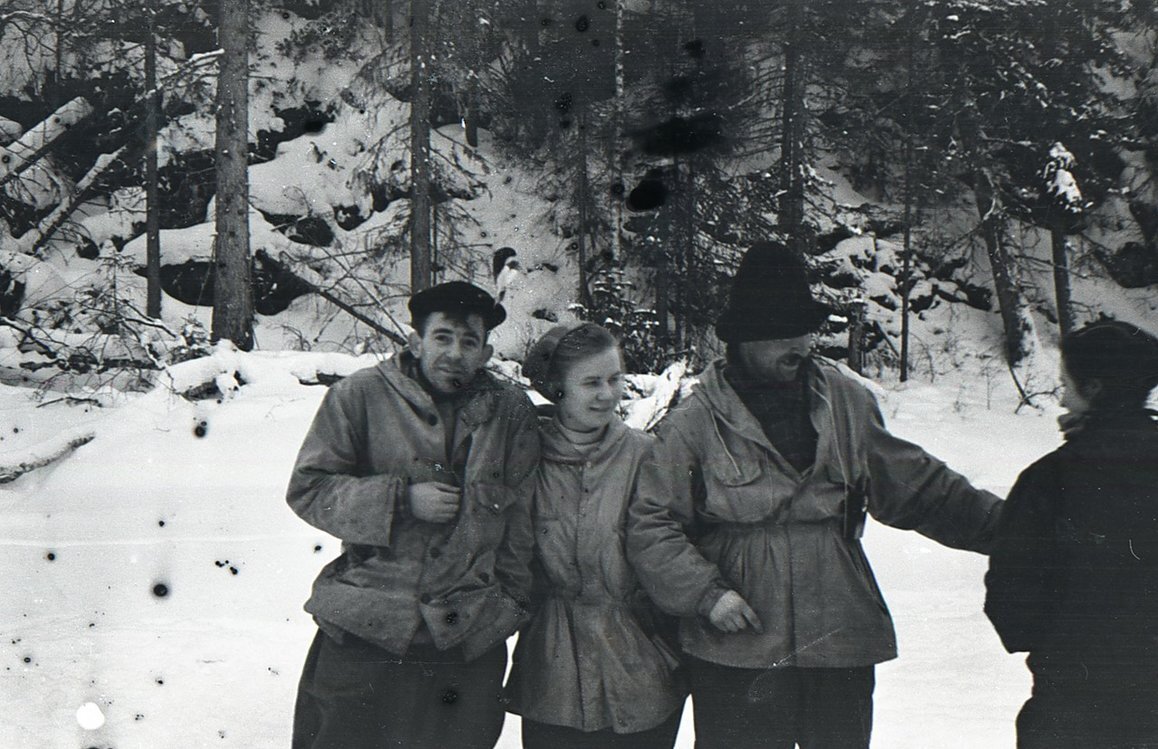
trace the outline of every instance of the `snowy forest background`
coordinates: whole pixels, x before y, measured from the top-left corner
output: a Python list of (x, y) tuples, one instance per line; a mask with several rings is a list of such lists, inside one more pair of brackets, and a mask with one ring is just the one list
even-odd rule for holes
[[(1158, 327), (1158, 9), (1132, 0), (799, 0), (724, 3), (689, 0), (8, 0), (0, 4), (0, 503), (0, 564), (16, 582), (0, 620), (0, 746), (285, 746), (294, 684), (311, 627), (300, 607), (315, 571), (338, 551), (336, 542), (297, 521), (280, 500), (294, 453), (326, 384), (395, 350), (406, 333), (410, 290), (461, 277), (501, 293), (511, 318), (496, 333), (495, 369), (516, 380), (525, 348), (553, 323), (582, 317), (610, 325), (622, 335), (634, 375), (625, 413), (635, 426), (650, 426), (719, 346), (710, 331), (731, 274), (749, 241), (779, 235), (808, 258), (819, 293), (838, 311), (823, 332), (821, 350), (873, 378), (892, 428), (1002, 495), (1021, 468), (1056, 445), (1056, 342), (1060, 332), (1103, 315)], [(866, 542), (898, 621), (903, 657), (879, 671), (877, 746), (1012, 746), (1012, 717), (1029, 688), (1018, 659), (1004, 655), (980, 613), (981, 561), (875, 525)], [(510, 720), (503, 746), (517, 746), (517, 721)]]

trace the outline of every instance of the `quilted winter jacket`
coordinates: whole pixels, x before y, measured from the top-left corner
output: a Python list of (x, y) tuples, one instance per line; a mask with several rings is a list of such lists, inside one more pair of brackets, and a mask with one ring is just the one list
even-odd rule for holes
[[(287, 502), (302, 519), (342, 540), (342, 554), (322, 570), (305, 607), (324, 627), (351, 633), (394, 653), (404, 654), (422, 623), (439, 650), (460, 646), (469, 661), (510, 636), (524, 620), (531, 581), (528, 566), (532, 551), (530, 520), (531, 479), (540, 454), (534, 410), (524, 393), (482, 371), (471, 384), (471, 392), (457, 412), (452, 455), (447, 455), (446, 433), (434, 401), (404, 369), (414, 365), (413, 357), (406, 352), (376, 366), (363, 369), (330, 387), (301, 447), (287, 492)], [(463, 491), (459, 513), (452, 523), (436, 524), (416, 520), (404, 506), (407, 484), (435, 480), (457, 484)], [(465, 466), (460, 475), (452, 467)]]
[[(947, 546), (985, 552), (990, 544), (1002, 500), (976, 488), (919, 447), (889, 434), (871, 392), (824, 360), (812, 360), (807, 375), (812, 422), (819, 436), (814, 464), (801, 474), (779, 455), (723, 375), (724, 361), (716, 361), (703, 373), (696, 389), (661, 422), (653, 458), (644, 464), (629, 516), (628, 552), (643, 584), (657, 605), (681, 617), (680, 641), (686, 652), (701, 659), (733, 667), (855, 667), (881, 662), (897, 656), (892, 620), (858, 540), (845, 531), (845, 502), (850, 497), (865, 497), (869, 514), (887, 525), (917, 531)], [(729, 588), (741, 593), (762, 620), (763, 632), (721, 633), (706, 618), (712, 607)]]
[(613, 420), (602, 442), (586, 457), (577, 451), (549, 420), (543, 426), (543, 458), (537, 473), (533, 512), (536, 546), (536, 614), (520, 634), (507, 689), (511, 711), (533, 720), (588, 732), (610, 729), (618, 733), (634, 733), (656, 727), (683, 703), (685, 693), (674, 673), (677, 658), (652, 628), (650, 607), (626, 558), (624, 535), (627, 506), (639, 468), (652, 439)]

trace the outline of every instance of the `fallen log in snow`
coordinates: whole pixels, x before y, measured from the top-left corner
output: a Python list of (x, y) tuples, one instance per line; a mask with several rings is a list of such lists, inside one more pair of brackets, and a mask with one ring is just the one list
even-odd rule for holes
[(65, 431), (48, 440), (30, 448), (7, 454), (0, 454), (0, 484), (11, 482), (25, 474), (58, 461), (70, 454), (79, 447), (95, 439), (95, 432), (84, 427)]

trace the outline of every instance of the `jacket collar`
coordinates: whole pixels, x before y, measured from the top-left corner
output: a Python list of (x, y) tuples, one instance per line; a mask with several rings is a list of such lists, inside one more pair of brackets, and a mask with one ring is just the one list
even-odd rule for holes
[[(717, 419), (733, 433), (764, 448), (776, 458), (782, 469), (791, 476), (801, 477), (794, 467), (781, 457), (771, 444), (758, 421), (750, 412), (723, 373), (728, 363), (722, 358), (712, 362), (701, 375), (692, 397), (700, 397), (708, 407), (711, 418)], [(836, 421), (831, 398), (830, 367), (823, 366), (813, 357), (806, 363), (805, 387), (809, 389), (810, 417), (819, 436), (813, 468), (827, 458), (832, 449), (841, 450), (834, 432)], [(811, 473), (811, 467), (805, 474)]]
[[(479, 371), (462, 393), (456, 396), (458, 419), (472, 429), (486, 422), (492, 417), (501, 385), (495, 377), (484, 369)], [(406, 350), (379, 364), (378, 369), (387, 382), (398, 394), (415, 407), (428, 410), (434, 408), (434, 399), (414, 377), (418, 364), (417, 360), (410, 351)]]
[(617, 417), (611, 421), (603, 438), (590, 454), (584, 454), (568, 441), (560, 429), (555, 418), (540, 418), (540, 432), (542, 440), (542, 455), (544, 459), (560, 463), (574, 465), (600, 461), (615, 449), (625, 438), (628, 432), (626, 425)]

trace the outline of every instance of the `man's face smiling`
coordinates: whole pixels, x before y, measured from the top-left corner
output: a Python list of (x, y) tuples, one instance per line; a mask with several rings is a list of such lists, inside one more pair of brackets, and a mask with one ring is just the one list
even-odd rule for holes
[(808, 334), (794, 338), (740, 342), (737, 349), (737, 362), (749, 377), (764, 384), (785, 384), (795, 380), (803, 364), (810, 355), (812, 344), (812, 334)]
[(438, 393), (446, 395), (457, 393), (469, 383), (492, 355), (493, 348), (486, 344), (486, 329), (482, 316), (473, 313), (466, 316), (465, 320), (459, 320), (442, 312), (433, 312), (427, 319), (422, 333), (412, 332), (409, 339), (410, 350), (418, 360), (422, 374)]

